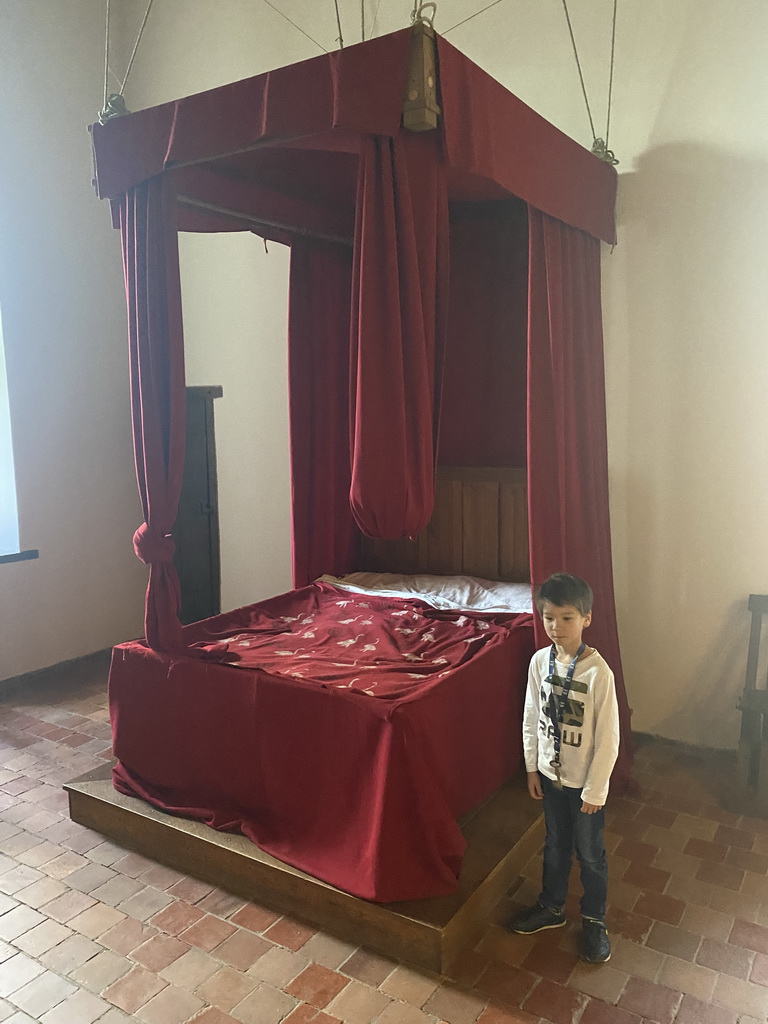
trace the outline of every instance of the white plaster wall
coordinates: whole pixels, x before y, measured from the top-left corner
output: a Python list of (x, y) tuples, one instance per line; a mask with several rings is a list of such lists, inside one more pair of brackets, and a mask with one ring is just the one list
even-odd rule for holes
[(98, 0), (4, 0), (0, 6), (0, 291), (16, 459), (22, 547), (39, 549), (38, 560), (0, 564), (0, 679), (14, 676), (101, 649), (140, 633), (146, 571), (134, 557), (130, 536), (141, 520), (132, 463), (127, 385), (127, 350), (119, 236), (112, 231), (108, 210), (92, 193), (90, 140), (85, 126), (94, 120), (102, 101), (103, 6)]
[[(687, 741), (732, 747), (738, 732), (736, 698), (743, 680), (748, 624), (746, 596), (768, 589), (766, 514), (765, 399), (766, 155), (764, 41), (768, 33), (768, 9), (762, 0), (675, 0), (620, 0), (611, 143), (620, 159), (619, 246), (604, 262), (610, 473), (618, 612), (628, 690), (636, 728)], [(182, 264), (190, 383), (224, 385), (225, 397), (217, 402), (225, 606), (238, 604), (288, 586), (289, 566), (285, 335), (287, 252), (252, 237), (183, 237)], [(126, 93), (129, 106), (139, 108), (315, 55), (321, 50), (263, 4), (248, 0), (155, 3)], [(589, 146), (591, 136), (559, 0), (509, 0), (448, 34), (448, 39), (568, 134)], [(570, 0), (571, 11), (598, 134), (604, 134), (612, 0)], [(329, 50), (337, 36), (331, 0), (279, 0), (283, 10)], [(143, 0), (125, 0), (118, 12), (124, 54), (130, 48), (145, 6)], [(411, 0), (381, 0), (377, 32), (407, 25)], [(438, 28), (444, 31), (468, 14), (466, 0), (440, 0)], [(341, 5), (346, 43), (359, 39), (360, 4), (346, 0)], [(109, 266), (116, 252), (103, 218), (88, 228), (102, 240), (96, 264)], [(80, 318), (93, 315), (81, 294), (91, 272), (88, 256), (78, 275), (72, 304)], [(122, 521), (135, 525), (133, 480), (121, 482)], [(82, 47), (98, 49), (99, 24), (72, 23)], [(122, 298), (119, 283), (98, 298), (116, 318)], [(13, 621), (23, 633), (38, 602), (30, 598)], [(5, 3), (15, 16), (44, 2)], [(81, 344), (98, 358), (99, 347), (91, 331)], [(61, 69), (60, 80), (78, 79), (83, 69)], [(123, 528), (110, 534), (115, 564), (116, 554)], [(366, 5), (369, 27), (377, 3)], [(113, 401), (125, 401), (116, 382)], [(127, 578), (137, 576), (127, 559)]]

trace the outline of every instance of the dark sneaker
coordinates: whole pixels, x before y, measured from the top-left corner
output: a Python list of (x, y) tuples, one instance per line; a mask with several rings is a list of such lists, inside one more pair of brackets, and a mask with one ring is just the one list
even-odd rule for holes
[(563, 911), (555, 912), (538, 902), (533, 906), (523, 911), (510, 921), (507, 927), (512, 931), (519, 934), (533, 934), (542, 930), (558, 928), (564, 926), (566, 922), (566, 917)]
[(582, 926), (581, 949), (582, 958), (589, 963), (597, 964), (607, 962), (611, 956), (611, 945), (606, 928), (603, 922), (584, 918)]

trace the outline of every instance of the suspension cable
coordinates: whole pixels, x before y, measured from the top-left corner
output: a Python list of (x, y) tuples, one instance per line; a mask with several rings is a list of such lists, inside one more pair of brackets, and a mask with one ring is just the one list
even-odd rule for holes
[(339, 7), (338, 0), (334, 0), (335, 11), (337, 24), (338, 34), (337, 40), (341, 49), (343, 49), (344, 45)]
[(376, 27), (376, 23), (378, 18), (379, 8), (382, 0), (377, 0), (377, 2), (370, 34), (369, 39), (372, 38)]
[(596, 139), (596, 134), (590, 106), (588, 100), (586, 88), (583, 75), (572, 26), (567, 4), (567, 0), (562, 0), (563, 5), (578, 71), (587, 112), (593, 139)]
[(605, 143), (607, 150), (609, 139), (612, 97), (612, 92), (614, 68), (616, 28), (617, 6), (617, 0), (614, 0), (613, 11), (612, 36), (608, 98)]
[(105, 49), (104, 70), (104, 109), (106, 109), (108, 96), (109, 62), (110, 28), (110, 6), (111, 0), (107, 0), (106, 5)]
[(493, 0), (493, 2), (478, 11), (452, 26), (448, 29), (441, 33), (444, 36), (458, 27), (462, 25), (502, 2), (502, 0)]
[(264, 0), (262, 1), (287, 21), (302, 34), (322, 50), (323, 52), (328, 53), (327, 49), (305, 31), (289, 17), (285, 14), (269, 0)]
[(124, 92), (133, 64), (147, 21), (150, 10), (154, 0), (148, 0), (144, 15), (134, 46), (127, 68), (125, 75), (119, 90), (119, 95), (122, 96)]

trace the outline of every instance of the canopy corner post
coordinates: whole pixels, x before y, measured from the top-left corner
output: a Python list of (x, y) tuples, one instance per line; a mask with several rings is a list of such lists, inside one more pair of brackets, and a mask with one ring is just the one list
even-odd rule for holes
[(403, 108), (403, 127), (407, 130), (417, 132), (436, 130), (441, 109), (437, 102), (437, 72), (436, 39), (434, 30), (427, 20), (419, 20), (413, 24), (410, 49), (408, 82)]

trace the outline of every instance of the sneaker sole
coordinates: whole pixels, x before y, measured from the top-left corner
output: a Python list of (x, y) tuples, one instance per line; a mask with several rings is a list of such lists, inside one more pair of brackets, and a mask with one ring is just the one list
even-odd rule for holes
[(511, 929), (514, 933), (526, 935), (535, 934), (543, 930), (549, 930), (564, 927), (568, 920), (564, 919), (560, 922), (551, 924), (543, 925), (538, 928), (525, 930), (514, 928)]
[(611, 959), (611, 955), (609, 952), (608, 956), (603, 959), (598, 960), (592, 959), (588, 959), (582, 956), (581, 959), (586, 963), (594, 965), (599, 965), (607, 962)]

